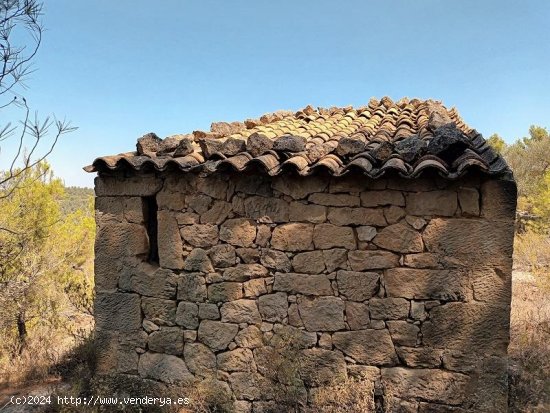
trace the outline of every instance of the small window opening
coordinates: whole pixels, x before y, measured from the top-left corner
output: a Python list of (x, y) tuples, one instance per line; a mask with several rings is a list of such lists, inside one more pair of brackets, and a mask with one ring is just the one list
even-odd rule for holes
[(156, 198), (155, 196), (151, 196), (147, 197), (143, 197), (142, 200), (143, 215), (149, 240), (149, 247), (148, 262), (153, 263), (158, 263), (159, 261), (158, 243), (157, 239), (158, 235), (158, 227), (157, 214), (158, 208)]

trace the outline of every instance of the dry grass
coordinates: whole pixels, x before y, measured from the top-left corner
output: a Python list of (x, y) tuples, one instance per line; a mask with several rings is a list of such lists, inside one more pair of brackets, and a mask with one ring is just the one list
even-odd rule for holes
[(375, 411), (374, 396), (374, 384), (371, 380), (350, 379), (344, 382), (330, 386), (326, 386), (318, 389), (312, 394), (311, 401), (311, 406), (306, 409), (306, 413), (366, 413)]

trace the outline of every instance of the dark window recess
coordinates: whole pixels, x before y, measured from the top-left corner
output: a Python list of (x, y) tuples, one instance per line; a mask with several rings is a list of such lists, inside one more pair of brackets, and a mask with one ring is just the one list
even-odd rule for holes
[(158, 231), (157, 212), (158, 208), (155, 195), (148, 197), (143, 197), (142, 200), (143, 214), (146, 226), (148, 236), (149, 240), (149, 247), (148, 262), (157, 263), (159, 262), (158, 242)]

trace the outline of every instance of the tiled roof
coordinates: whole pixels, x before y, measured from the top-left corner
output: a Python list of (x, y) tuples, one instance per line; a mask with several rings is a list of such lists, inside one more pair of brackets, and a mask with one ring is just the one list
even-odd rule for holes
[(91, 172), (101, 172), (126, 169), (163, 171), (169, 169), (185, 171), (200, 170), (210, 172), (227, 168), (239, 171), (257, 168), (271, 176), (291, 169), (302, 175), (308, 175), (324, 169), (336, 177), (355, 170), (375, 178), (391, 170), (407, 177), (416, 177), (426, 170), (435, 170), (445, 177), (452, 179), (462, 175), (467, 169), (476, 168), (490, 175), (498, 175), (510, 172), (506, 163), (485, 141), (481, 135), (464, 123), (455, 109), (448, 109), (439, 102), (431, 100), (405, 99), (394, 102), (387, 96), (380, 100), (372, 99), (365, 107), (323, 108), (315, 109), (309, 106), (297, 112), (282, 111), (264, 115), (259, 119), (231, 123), (221, 122), (212, 124), (210, 132), (196, 131), (190, 134), (172, 136), (162, 140), (152, 132), (138, 139), (137, 151), (98, 158), (84, 170)]

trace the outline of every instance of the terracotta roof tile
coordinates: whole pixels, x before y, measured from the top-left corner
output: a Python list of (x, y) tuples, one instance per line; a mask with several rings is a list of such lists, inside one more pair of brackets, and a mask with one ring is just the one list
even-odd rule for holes
[(508, 173), (509, 169), (505, 162), (485, 141), (482, 136), (463, 122), (455, 108), (448, 109), (438, 101), (403, 98), (396, 102), (385, 96), (382, 100), (371, 99), (366, 106), (357, 108), (349, 107), (314, 108), (309, 106), (297, 112), (281, 111), (264, 115), (258, 119), (248, 119), (243, 122), (213, 122), (210, 132), (196, 131), (187, 135), (177, 135), (161, 140), (151, 132), (138, 140), (137, 151), (98, 158), (89, 166), (84, 168), (87, 172), (102, 172), (125, 169), (140, 170), (146, 168), (162, 171), (172, 167), (183, 171), (200, 170), (213, 171), (226, 168), (242, 171), (255, 166), (269, 175), (276, 175), (290, 169), (301, 175), (310, 175), (321, 169), (337, 176), (356, 170), (376, 179), (390, 170), (406, 177), (416, 177), (426, 170), (434, 170), (451, 179), (458, 177), (472, 167), (492, 175)]

